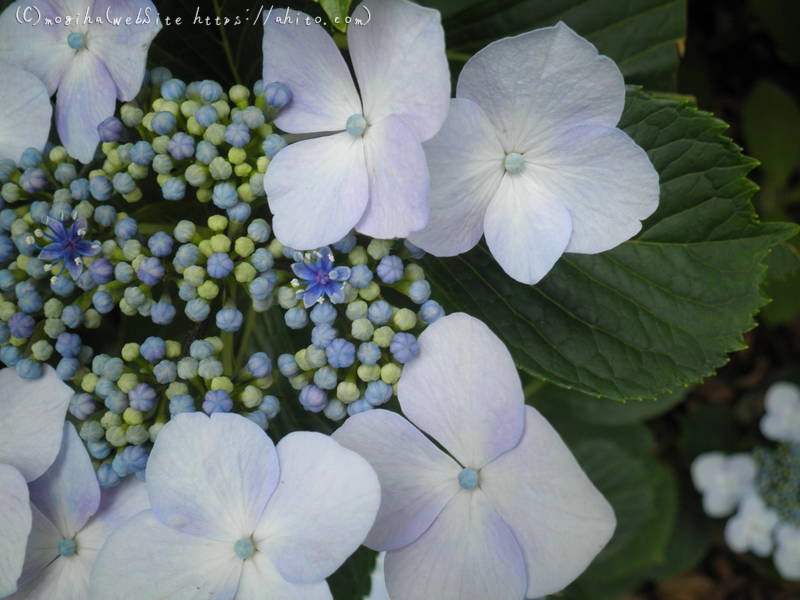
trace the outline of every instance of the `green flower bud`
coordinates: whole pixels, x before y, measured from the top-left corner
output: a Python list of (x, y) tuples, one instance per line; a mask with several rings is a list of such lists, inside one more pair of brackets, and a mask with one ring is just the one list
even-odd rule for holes
[(221, 338), (217, 336), (205, 337), (205, 341), (212, 345), (216, 353), (222, 352), (224, 348), (224, 344)]
[(219, 293), (219, 286), (211, 280), (207, 280), (202, 283), (197, 289), (198, 296), (203, 299), (209, 301), (215, 299)]
[(406, 308), (401, 308), (393, 314), (392, 322), (399, 331), (408, 331), (412, 329), (416, 326), (417, 318), (414, 312)]
[(209, 182), (209, 172), (206, 166), (201, 164), (192, 164), (187, 167), (185, 171), (185, 178), (188, 183), (194, 187), (201, 187)]
[(119, 448), (126, 446), (127, 442), (126, 434), (127, 426), (121, 425), (109, 428), (106, 433), (106, 440), (113, 446)]
[(123, 392), (127, 394), (139, 383), (138, 379), (136, 375), (132, 373), (124, 373), (117, 382), (117, 387)]
[(154, 151), (158, 154), (167, 154), (170, 140), (169, 136), (163, 135), (165, 136), (159, 136), (154, 139), (151, 144)]
[(357, 373), (359, 379), (365, 382), (369, 382), (379, 380), (381, 373), (381, 368), (377, 365), (362, 365), (364, 364), (358, 366)]
[(249, 263), (241, 262), (234, 267), (234, 276), (237, 282), (244, 284), (252, 282), (257, 275), (257, 270)]
[(49, 160), (56, 164), (67, 161), (69, 158), (68, 152), (66, 150), (63, 146), (56, 146), (51, 149), (49, 156)]
[(138, 312), (137, 308), (129, 305), (124, 299), (120, 299), (119, 306), (120, 310), (124, 315), (129, 316), (135, 316)]
[(302, 349), (297, 351), (294, 356), (296, 361), (298, 365), (301, 370), (306, 371), (310, 370), (311, 368), (309, 364), (306, 359), (306, 355), (307, 349)]
[(137, 180), (141, 180), (147, 177), (149, 170), (147, 166), (139, 165), (132, 162), (127, 168), (128, 173), (133, 179)]
[(136, 360), (139, 356), (140, 350), (140, 344), (131, 342), (124, 345), (121, 352), (121, 356), (125, 362), (132, 362)]
[(247, 160), (247, 152), (242, 148), (231, 148), (228, 152), (228, 160), (231, 164), (236, 166), (241, 165)]
[(234, 245), (234, 249), (236, 253), (242, 258), (246, 258), (253, 254), (255, 250), (255, 245), (253, 241), (248, 237), (240, 237), (236, 239)]
[[(65, 332), (66, 328), (61, 319), (56, 319), (50, 318), (45, 321), (44, 331), (47, 336), (52, 339), (57, 338), (60, 334)], [(2, 314), (0, 314), (0, 319), (3, 319)]]
[(382, 348), (388, 348), (394, 335), (395, 335), (395, 331), (391, 327), (387, 326), (383, 326), (376, 329), (373, 338), (373, 342), (377, 345)]
[(103, 428), (107, 430), (113, 427), (119, 426), (123, 423), (121, 415), (115, 414), (108, 411), (101, 416), (100, 423)]
[(367, 253), (365, 249), (361, 246), (355, 246), (348, 255), (348, 263), (354, 266), (367, 263), (368, 259)]
[(181, 382), (172, 382), (166, 387), (165, 394), (168, 399), (171, 399), (176, 396), (180, 395), (184, 395), (189, 393), (189, 388), (185, 383)]
[(298, 391), (305, 387), (309, 383), (309, 379), (306, 375), (301, 373), (289, 379), (289, 382), (293, 389)]
[(381, 367), (380, 378), (386, 383), (390, 385), (396, 384), (400, 377), (402, 370), (398, 364), (394, 363), (387, 363)]
[(424, 269), (418, 265), (414, 263), (407, 263), (404, 269), (404, 278), (410, 282), (424, 279), (425, 277)]
[(373, 280), (366, 286), (358, 291), (358, 295), (366, 301), (370, 302), (376, 299), (380, 296), (380, 287), (377, 282)]
[(148, 441), (150, 436), (147, 427), (142, 424), (136, 424), (127, 428), (126, 435), (126, 440), (129, 445), (140, 445)]
[(165, 354), (166, 358), (171, 359), (175, 359), (180, 357), (182, 353), (181, 343), (173, 340), (167, 340), (165, 343)]
[(242, 85), (234, 85), (229, 92), (229, 97), (231, 101), (235, 103), (238, 107), (243, 109), (247, 107), (250, 94), (250, 90), (246, 87)]
[(99, 378), (96, 374), (92, 373), (88, 373), (83, 376), (81, 383), (81, 389), (86, 392), (90, 394), (94, 392)]
[(362, 341), (367, 341), (372, 338), (374, 331), (374, 326), (367, 318), (360, 318), (353, 321), (351, 328), (351, 334), (353, 338)]
[(221, 234), (216, 234), (209, 239), (211, 249), (216, 253), (228, 253), (231, 248), (231, 242), (230, 238), (225, 235)]
[(220, 123), (214, 123), (205, 130), (203, 137), (212, 144), (216, 146), (223, 144), (224, 140), (225, 130), (226, 130), (225, 126)]
[(31, 349), (32, 356), (38, 361), (43, 362), (49, 360), (53, 353), (53, 346), (45, 340), (40, 340), (32, 344)]
[(323, 366), (327, 363), (327, 358), (325, 350), (312, 345), (311, 345), (306, 348), (305, 355), (306, 362), (311, 369), (317, 369)]
[(378, 261), (388, 255), (390, 252), (394, 242), (391, 240), (386, 240), (372, 239), (367, 248), (367, 252), (374, 260)]
[(138, 425), (144, 422), (144, 415), (141, 411), (128, 407), (123, 413), (123, 420), (126, 424), (133, 425)]
[(253, 409), (259, 406), (262, 401), (263, 396), (261, 391), (256, 386), (248, 385), (244, 389), (239, 396), (239, 400), (243, 403), (246, 408)]
[(45, 318), (60, 318), (63, 310), (63, 303), (56, 298), (51, 298), (45, 302), (43, 307)]
[(224, 376), (220, 376), (212, 378), (210, 389), (215, 391), (218, 390), (222, 390), (227, 392), (232, 393), (234, 389), (234, 385), (228, 377)]
[(192, 265), (184, 270), (183, 275), (184, 279), (192, 285), (198, 287), (202, 284), (206, 276), (206, 272), (204, 268), (200, 266), (196, 265)]
[(102, 322), (102, 317), (98, 311), (93, 308), (90, 308), (85, 311), (84, 316), (84, 326), (88, 329), (95, 329), (99, 328)]
[(336, 396), (342, 403), (351, 403), (355, 401), (360, 397), (361, 393), (358, 387), (354, 382), (343, 381), (338, 383), (336, 390)]
[(368, 306), (363, 300), (357, 300), (347, 305), (346, 310), (346, 315), (349, 320), (354, 321), (358, 319), (366, 318), (368, 311)]
[(218, 233), (224, 232), (227, 229), (229, 221), (224, 215), (214, 215), (208, 218), (207, 225), (213, 232)]

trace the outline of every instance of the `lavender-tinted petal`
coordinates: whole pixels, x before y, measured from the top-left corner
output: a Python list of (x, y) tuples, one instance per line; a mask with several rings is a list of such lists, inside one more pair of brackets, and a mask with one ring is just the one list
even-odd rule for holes
[(323, 295), (325, 290), (320, 284), (313, 284), (307, 288), (304, 292), (299, 292), (297, 297), (301, 297), (306, 308), (312, 307)]
[[(52, 113), (52, 107), (46, 87), (33, 74), (16, 66), (0, 63), (0, 81), (4, 82), (0, 88), (0, 104), (3, 108), (0, 118), (0, 160), (10, 159), (18, 163), (23, 152), (30, 147), (41, 150), (47, 141)], [(6, 17), (0, 17), (0, 22)], [(0, 49), (4, 43), (0, 42)], [(0, 56), (4, 56), (1, 51)]]
[(316, 271), (307, 264), (303, 262), (296, 262), (291, 265), (292, 270), (294, 274), (303, 280), (310, 281), (314, 280), (316, 275)]
[(283, 578), (274, 565), (263, 552), (258, 552), (244, 564), (237, 594), (237, 600), (262, 600), (266, 593), (271, 600), (331, 600), (332, 596), (328, 585), (324, 580), (314, 584), (300, 584), (290, 583)]
[(0, 512), (0, 531), (4, 532), (0, 537), (0, 597), (6, 597), (17, 590), (17, 582), (22, 572), (26, 546), (28, 537), (31, 530), (32, 519), (27, 486), (24, 477), (12, 466), (0, 464), (0, 506), (4, 507)]

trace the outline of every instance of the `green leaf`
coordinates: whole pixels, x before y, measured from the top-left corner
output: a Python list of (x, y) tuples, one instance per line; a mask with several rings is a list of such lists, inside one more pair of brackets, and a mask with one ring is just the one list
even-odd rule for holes
[(766, 176), (774, 187), (783, 188), (794, 170), (800, 166), (800, 106), (792, 95), (776, 85), (766, 80), (761, 80), (755, 86), (746, 99), (743, 105), (742, 122), (748, 149), (761, 163)]
[(333, 26), (340, 31), (344, 32), (347, 28), (345, 21), (351, 5), (351, 0), (318, 0), (323, 9), (328, 16)]
[(448, 50), (470, 54), (478, 50), (493, 40), (563, 21), (598, 47), (599, 51), (615, 60), (629, 83), (644, 85), (654, 89), (674, 90), (679, 57), (678, 44), (685, 37), (686, 23), (686, 0), (550, 0), (546, 2), (539, 0), (428, 0), (426, 3), (439, 9), (443, 13)]
[(361, 546), (335, 573), (328, 578), (329, 583), (334, 600), (360, 600), (366, 597), (371, 591), (371, 574), (374, 569), (377, 556), (377, 552)]
[(660, 397), (703, 379), (727, 361), (727, 353), (744, 348), (743, 333), (754, 327), (754, 314), (768, 301), (758, 288), (766, 275), (763, 262), (770, 248), (794, 235), (798, 229), (793, 224), (758, 223), (750, 200), (757, 187), (745, 177), (756, 162), (742, 156), (739, 148), (723, 135), (726, 124), (684, 102), (650, 97), (641, 91), (631, 90), (620, 126), (646, 151), (661, 176), (661, 203), (638, 237), (606, 253), (595, 255), (565, 254), (548, 276), (534, 287), (517, 283), (501, 271), (484, 245), (454, 259), (427, 258), (424, 263), (436, 297), (450, 311), (464, 311), (485, 321), (508, 345), (520, 369), (532, 375), (593, 395), (622, 400)]

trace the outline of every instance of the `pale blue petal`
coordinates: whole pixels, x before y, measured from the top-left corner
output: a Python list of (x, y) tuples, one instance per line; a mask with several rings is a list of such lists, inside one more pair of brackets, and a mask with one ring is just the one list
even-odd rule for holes
[(580, 575), (611, 538), (616, 525), (613, 509), (584, 473), (570, 451), (550, 424), (534, 408), (526, 407), (526, 430), (519, 445), (482, 469), (480, 486), (497, 512), (510, 527), (523, 550), (529, 574), (526, 597), (539, 597), (560, 591)]
[(3, 391), (0, 401), (0, 463), (8, 464), (18, 469), (29, 482), (43, 474), (55, 459), (60, 447), (65, 414), (73, 391), (62, 381), (51, 367), (45, 366), (42, 378), (32, 381), (20, 378), (14, 369), (0, 369), (0, 387)]
[(323, 581), (312, 584), (295, 584), (286, 582), (264, 552), (258, 552), (244, 564), (236, 600), (262, 600), (267, 597), (271, 600), (331, 600), (332, 596), (327, 583)]
[(394, 600), (417, 600), (423, 598), (450, 600), (522, 599), (525, 595), (527, 574), (522, 552), (512, 532), (494, 510), (480, 490), (459, 492), (442, 512), (427, 532), (416, 542), (402, 549), (388, 552), (385, 563), (385, 578), (390, 597)]
[(456, 96), (471, 99), (479, 104), (497, 130), (507, 152), (526, 152), (531, 144), (541, 137), (582, 124), (594, 124), (612, 127), (617, 125), (624, 106), (625, 88), (623, 77), (613, 60), (598, 54), (595, 47), (564, 24), (560, 23), (552, 27), (543, 28), (491, 43), (473, 56), (465, 65), (459, 77)]
[(54, 462), (44, 475), (30, 484), (31, 501), (65, 538), (72, 538), (86, 523), (97, 510), (100, 502), (100, 490), (92, 463), (84, 445), (72, 424), (68, 422), (63, 425), (63, 434), (60, 452)]
[(0, 464), (0, 519), (0, 597), (5, 597), (17, 590), (17, 581), (22, 573), (26, 544), (31, 528), (32, 520), (27, 488), (25, 480), (18, 470), (8, 465)]
[(398, 387), (398, 395), (402, 409), (409, 420), (437, 441), (464, 467), (478, 469), (498, 456), (516, 446), (524, 430), (524, 398), (519, 377), (509, 351), (500, 339), (481, 321), (463, 313), (454, 313), (438, 320), (423, 331), (419, 338), (420, 353), (417, 358), (405, 365)]
[(42, 150), (48, 138), (52, 113), (52, 107), (46, 87), (36, 76), (21, 68), (0, 62), (0, 79), (3, 83), (0, 87), (0, 106), (4, 107), (0, 115), (0, 160), (9, 159), (18, 162), (24, 150), (30, 147)]
[(373, 527), (364, 543), (374, 550), (391, 550), (401, 548), (417, 540), (431, 525), (441, 511), (460, 489), (457, 479), (461, 466), (440, 450), (417, 429), (400, 415), (386, 410), (377, 409), (351, 416), (333, 435), (335, 440), (364, 457), (378, 473), (382, 491), (380, 508)]
[(340, 445), (328, 436), (310, 432), (295, 432), (285, 436), (277, 446), (281, 469), (281, 482), (269, 502), (253, 538), (258, 549), (266, 554), (275, 565), (283, 578), (292, 583), (312, 584), (321, 582), (332, 573), (360, 546), (373, 524), (380, 502), (381, 492), (377, 476), (366, 460)]
[(209, 417), (201, 413), (185, 413), (173, 418), (161, 430), (150, 456), (146, 472), (148, 493), (154, 512), (163, 523), (186, 533), (233, 542), (252, 533), (280, 477), (278, 458), (274, 445), (263, 430), (250, 420), (235, 414), (215, 414)]
[(439, 11), (404, 0), (367, 0), (354, 9), (352, 16), (370, 22), (365, 25), (352, 24), (347, 30), (348, 44), (364, 105), (364, 114), (368, 122), (375, 123), (390, 115), (399, 116), (413, 131), (420, 142), (432, 137), (440, 128), (447, 114), (451, 90), (450, 75), (445, 51), (444, 34)]

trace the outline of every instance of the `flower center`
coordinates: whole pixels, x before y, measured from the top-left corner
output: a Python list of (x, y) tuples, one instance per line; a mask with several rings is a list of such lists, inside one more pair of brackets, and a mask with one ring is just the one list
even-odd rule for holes
[(525, 163), (525, 159), (524, 155), (516, 152), (513, 152), (506, 155), (504, 165), (506, 171), (510, 174), (518, 174), (524, 169)]
[(69, 47), (75, 50), (79, 50), (85, 47), (85, 41), (84, 37), (81, 33), (73, 32), (68, 35), (67, 40)]
[(243, 560), (246, 560), (253, 556), (255, 552), (255, 547), (253, 541), (249, 536), (238, 540), (234, 545), (234, 551), (237, 556)]
[(58, 551), (60, 556), (67, 557), (75, 555), (77, 550), (75, 541), (73, 540), (64, 538), (59, 541), (58, 546)]
[(349, 134), (355, 137), (358, 137), (363, 135), (367, 127), (367, 122), (362, 114), (353, 114), (348, 119), (346, 125), (346, 129)]
[(458, 474), (458, 481), (462, 489), (468, 490), (472, 490), (478, 487), (479, 481), (479, 475), (477, 471), (469, 468), (465, 468)]

